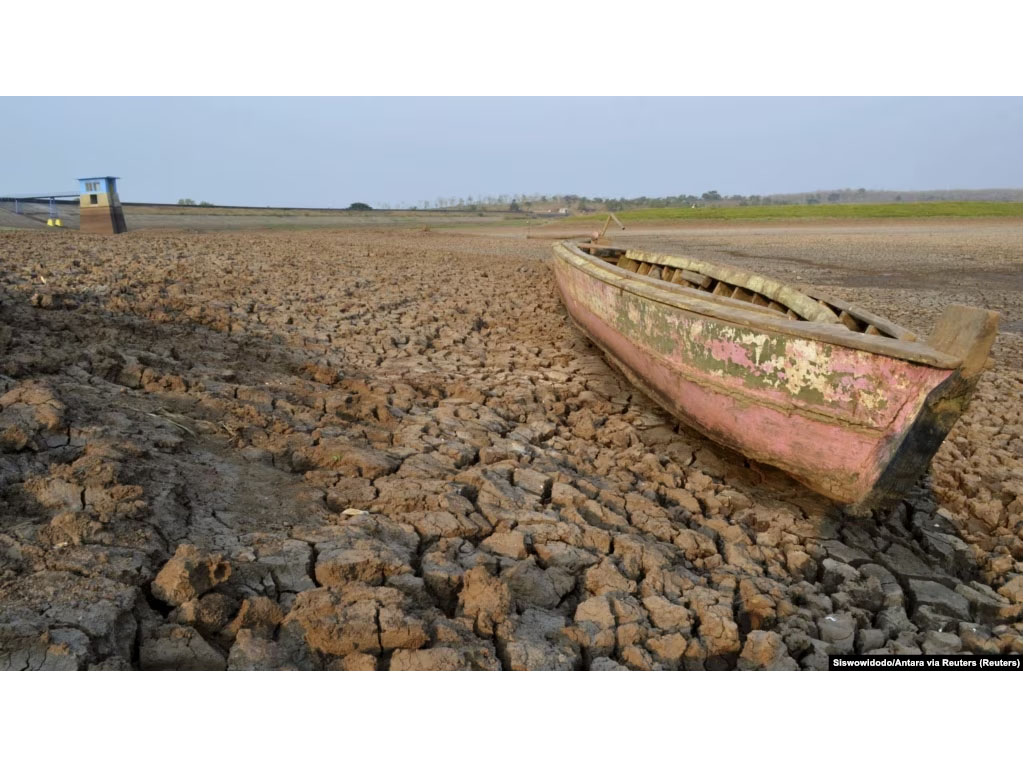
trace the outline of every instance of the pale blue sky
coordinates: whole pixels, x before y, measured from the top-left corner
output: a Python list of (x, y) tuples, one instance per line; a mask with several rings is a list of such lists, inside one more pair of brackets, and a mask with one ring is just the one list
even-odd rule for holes
[(441, 197), (531, 193), (621, 197), (697, 194), (712, 188), (724, 194), (767, 194), (850, 187), (909, 190), (1022, 186), (1022, 100), (1018, 98), (416, 98), (0, 98), (0, 194), (41, 193), (74, 189), (76, 176), (118, 174), (123, 201), (172, 202), (183, 196), (237, 205), (345, 206), (354, 201), (414, 205)]

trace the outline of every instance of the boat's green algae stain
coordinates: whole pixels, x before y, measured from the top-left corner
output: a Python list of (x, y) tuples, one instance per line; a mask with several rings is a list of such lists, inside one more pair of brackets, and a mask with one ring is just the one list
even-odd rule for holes
[(630, 293), (622, 292), (619, 296), (615, 326), (626, 336), (639, 342), (646, 348), (665, 356), (670, 356), (676, 352), (679, 339), (678, 334), (671, 328), (667, 318), (668, 314), (661, 305), (648, 301), (638, 299)]
[[(618, 295), (615, 308), (615, 327), (638, 345), (666, 358), (681, 358), (711, 375), (739, 379), (746, 389), (784, 391), (794, 399), (812, 406), (825, 407), (838, 401), (854, 403), (857, 393), (848, 390), (849, 374), (831, 370), (832, 350), (829, 345), (813, 343), (816, 360), (812, 362), (793, 356), (793, 339), (771, 332), (738, 329), (733, 325), (706, 318), (692, 321), (701, 325), (699, 333), (689, 334), (678, 310), (645, 300), (625, 291)], [(716, 341), (723, 344), (742, 347), (748, 354), (746, 365), (729, 358), (715, 356), (714, 349)], [(736, 338), (745, 334), (759, 337), (756, 345), (743, 343)], [(816, 379), (810, 383), (794, 381), (794, 377)], [(842, 394), (840, 398), (828, 399), (827, 393)], [(883, 400), (874, 407), (886, 406)]]

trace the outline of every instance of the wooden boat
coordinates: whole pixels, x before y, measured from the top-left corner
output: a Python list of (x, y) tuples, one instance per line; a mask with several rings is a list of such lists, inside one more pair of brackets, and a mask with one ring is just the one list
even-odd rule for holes
[(554, 273), (561, 297), (574, 322), (638, 388), (687, 425), (757, 461), (779, 467), (815, 491), (843, 503), (869, 503), (904, 494), (916, 482), (969, 401), (997, 331), (998, 313), (954, 304), (946, 309), (925, 342), (907, 329), (853, 305), (803, 292), (766, 277), (682, 256), (638, 251), (604, 244), (562, 242), (555, 245)]

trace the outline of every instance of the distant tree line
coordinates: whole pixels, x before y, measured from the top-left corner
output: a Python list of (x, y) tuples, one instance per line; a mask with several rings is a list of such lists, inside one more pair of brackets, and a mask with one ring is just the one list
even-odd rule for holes
[[(852, 203), (952, 201), (1020, 202), (1024, 196), (1021, 189), (946, 190), (912, 191), (870, 190), (862, 187), (808, 192), (765, 195), (725, 195), (714, 189), (697, 194), (685, 194), (657, 197), (592, 197), (570, 194), (510, 194), (457, 197), (438, 197), (433, 201), (424, 199), (412, 205), (404, 201), (397, 206), (399, 210), (439, 210), (473, 212), (500, 212), (531, 215), (548, 215), (626, 211), (645, 208), (714, 207), (789, 205), (807, 205)], [(387, 210), (393, 208), (390, 202), (374, 202), (373, 206), (363, 202), (352, 202), (347, 209), (352, 211)], [(210, 207), (215, 204), (205, 201), (197, 202), (190, 198), (180, 198), (177, 205)]]
[(1021, 189), (901, 191), (883, 190), (871, 190), (861, 187), (798, 193), (787, 193), (767, 195), (723, 195), (717, 190), (709, 190), (699, 194), (686, 194), (658, 197), (643, 196), (631, 198), (591, 197), (569, 194), (554, 195), (528, 194), (452, 197), (438, 197), (434, 201), (424, 200), (414, 208), (471, 211), (496, 211), (536, 213), (557, 213), (562, 210), (574, 213), (583, 213), (651, 208), (757, 206), (778, 205), (815, 205), (819, 204), (942, 201), (1022, 201)]

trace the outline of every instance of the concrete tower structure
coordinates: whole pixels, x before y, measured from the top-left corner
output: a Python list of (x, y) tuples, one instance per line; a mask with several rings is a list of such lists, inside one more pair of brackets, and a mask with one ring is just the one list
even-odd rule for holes
[(77, 179), (80, 183), (80, 231), (101, 234), (119, 234), (127, 231), (121, 204), (116, 189), (116, 177), (88, 177)]

